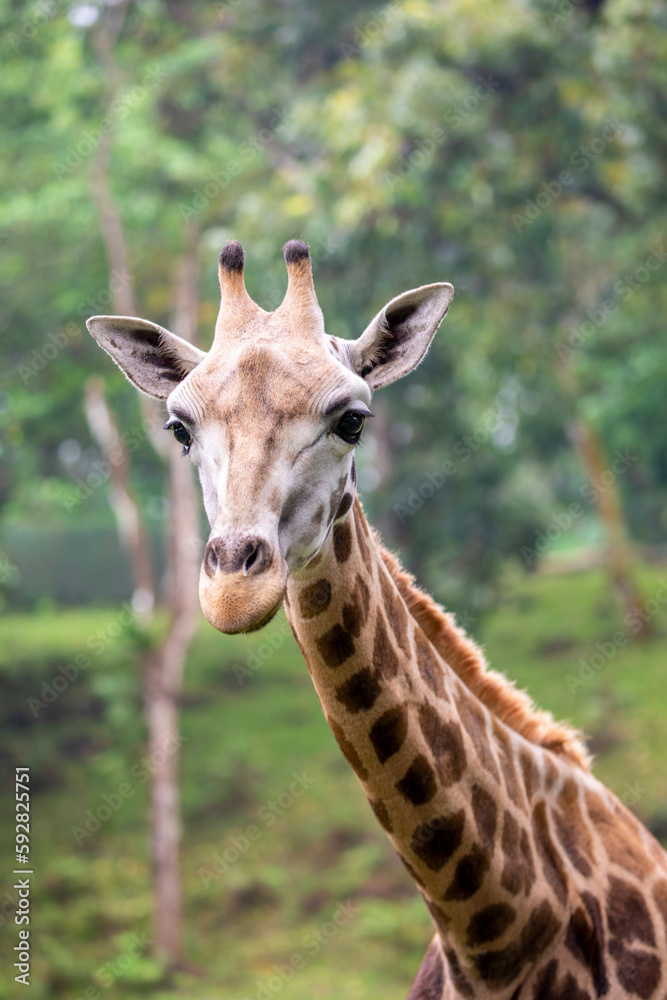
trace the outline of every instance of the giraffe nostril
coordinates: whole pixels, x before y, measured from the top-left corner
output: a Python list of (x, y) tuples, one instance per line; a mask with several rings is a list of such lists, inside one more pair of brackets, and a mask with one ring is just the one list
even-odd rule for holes
[(267, 542), (261, 539), (253, 539), (250, 544), (251, 550), (246, 557), (243, 566), (243, 571), (244, 575), (257, 575), (265, 570), (270, 565), (271, 559), (271, 550)]
[(204, 566), (208, 575), (214, 575), (218, 568), (219, 563), (215, 543), (210, 541), (206, 549), (204, 560)]
[(247, 537), (234, 540), (227, 537), (219, 537), (209, 540), (204, 557), (203, 566), (207, 575), (212, 578), (219, 573), (237, 573), (242, 572), (244, 576), (257, 576), (271, 565), (273, 551), (269, 542), (259, 537)]
[(247, 558), (244, 564), (243, 571), (244, 569), (244, 575), (247, 575), (250, 570), (257, 560), (258, 553), (258, 549), (256, 547)]

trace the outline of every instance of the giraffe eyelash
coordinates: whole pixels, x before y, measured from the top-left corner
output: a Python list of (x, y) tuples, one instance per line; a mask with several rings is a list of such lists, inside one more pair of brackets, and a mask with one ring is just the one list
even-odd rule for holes
[[(369, 414), (368, 410), (356, 410), (350, 409), (341, 414), (332, 429), (333, 434), (349, 445), (358, 446), (360, 443), (366, 419)], [(359, 422), (360, 426), (349, 426), (351, 417), (353, 425), (355, 420)]]

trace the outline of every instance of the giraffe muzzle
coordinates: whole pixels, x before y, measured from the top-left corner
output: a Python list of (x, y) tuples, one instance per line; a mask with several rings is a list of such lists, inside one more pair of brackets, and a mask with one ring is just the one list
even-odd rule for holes
[(200, 576), (199, 595), (202, 609), (208, 621), (218, 630), (227, 634), (255, 631), (269, 622), (278, 610), (282, 602), (288, 575), (287, 566), (278, 549), (266, 539), (255, 535), (221, 536), (210, 539), (205, 550)]

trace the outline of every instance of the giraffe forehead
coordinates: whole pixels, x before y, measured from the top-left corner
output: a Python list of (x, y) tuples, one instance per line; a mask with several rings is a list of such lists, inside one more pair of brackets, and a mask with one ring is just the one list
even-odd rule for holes
[(365, 397), (364, 382), (333, 358), (325, 348), (295, 349), (285, 345), (259, 342), (241, 347), (226, 355), (219, 353), (209, 357), (191, 373), (172, 396), (172, 403), (180, 399), (194, 405), (199, 414), (221, 419), (230, 424), (251, 419), (254, 426), (275, 422), (282, 423), (287, 418), (319, 418), (337, 400), (352, 396)]

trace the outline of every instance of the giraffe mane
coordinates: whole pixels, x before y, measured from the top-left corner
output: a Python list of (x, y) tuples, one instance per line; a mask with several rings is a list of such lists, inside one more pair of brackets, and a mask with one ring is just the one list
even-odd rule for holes
[(409, 612), (429, 640), (467, 687), (497, 718), (529, 741), (565, 758), (587, 771), (590, 766), (590, 757), (580, 733), (567, 725), (556, 721), (549, 712), (538, 709), (527, 693), (516, 688), (514, 682), (499, 672), (489, 668), (484, 653), (456, 622), (453, 614), (446, 611), (415, 584), (413, 576), (402, 568), (397, 558), (383, 547), (378, 535), (374, 532), (376, 542), (385, 565), (405, 602)]

